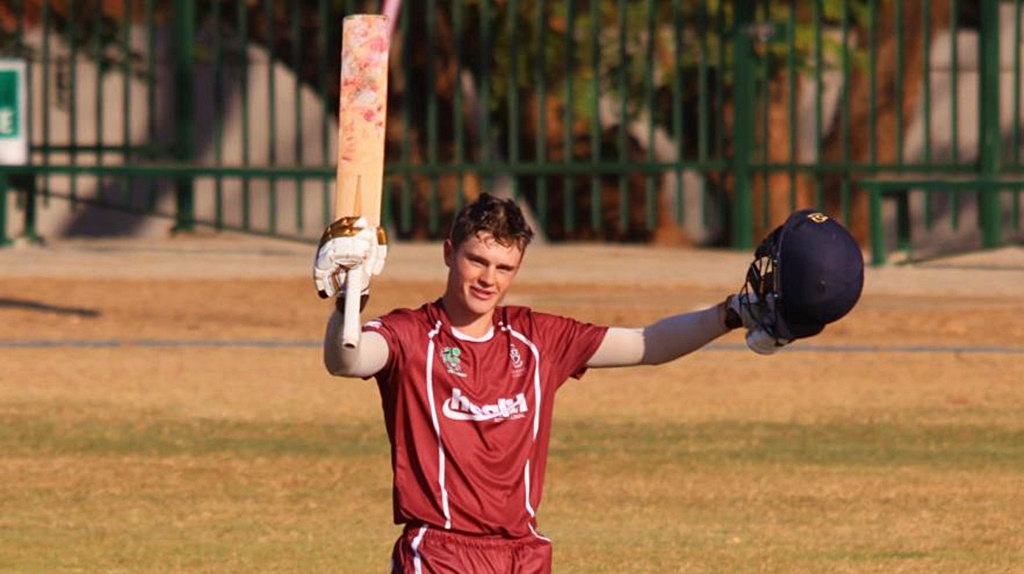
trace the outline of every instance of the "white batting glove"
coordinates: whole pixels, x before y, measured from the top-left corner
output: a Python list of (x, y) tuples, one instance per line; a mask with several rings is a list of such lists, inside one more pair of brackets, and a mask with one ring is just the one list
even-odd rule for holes
[(370, 227), (365, 218), (341, 218), (329, 226), (321, 238), (313, 267), (314, 283), (321, 298), (328, 298), (344, 291), (344, 286), (350, 273), (362, 273), (363, 295), (368, 293), (370, 278), (382, 272), (387, 254), (386, 236), (382, 228)]
[(746, 337), (746, 345), (753, 351), (761, 355), (769, 355), (773, 354), (780, 349), (792, 341), (780, 339), (769, 333), (762, 327), (758, 327), (748, 331)]

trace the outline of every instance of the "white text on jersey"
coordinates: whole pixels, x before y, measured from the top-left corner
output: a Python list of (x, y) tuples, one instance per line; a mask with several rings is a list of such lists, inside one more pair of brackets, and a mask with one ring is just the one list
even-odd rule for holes
[(492, 421), (499, 422), (507, 419), (522, 418), (528, 412), (528, 408), (525, 393), (519, 393), (514, 399), (508, 398), (500, 398), (496, 404), (478, 406), (463, 395), (460, 389), (454, 388), (450, 399), (445, 400), (442, 409), (445, 416), (451, 420), (474, 421)]

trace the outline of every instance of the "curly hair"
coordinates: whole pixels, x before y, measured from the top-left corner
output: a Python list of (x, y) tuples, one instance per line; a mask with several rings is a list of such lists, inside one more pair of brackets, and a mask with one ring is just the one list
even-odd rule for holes
[(483, 192), (476, 201), (467, 205), (459, 212), (454, 221), (449, 236), (453, 248), (457, 248), (469, 238), (482, 233), (489, 233), (498, 244), (505, 246), (516, 246), (523, 252), (533, 239), (533, 231), (527, 222), (521, 210), (514, 200), (498, 198)]

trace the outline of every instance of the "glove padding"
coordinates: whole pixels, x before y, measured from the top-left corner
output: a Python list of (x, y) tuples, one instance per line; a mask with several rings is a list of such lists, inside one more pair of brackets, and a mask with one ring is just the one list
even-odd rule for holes
[(314, 282), (319, 295), (325, 299), (344, 292), (344, 287), (349, 273), (362, 273), (363, 295), (367, 295), (371, 277), (380, 274), (383, 269), (387, 252), (386, 235), (382, 227), (372, 228), (364, 217), (345, 217), (334, 222), (325, 230), (320, 240), (313, 268)]
[(747, 331), (745, 340), (748, 348), (761, 355), (771, 355), (792, 341), (781, 339), (770, 333), (766, 325), (762, 324), (764, 308), (759, 302), (757, 295), (752, 292), (746, 291), (739, 294), (729, 296), (726, 301), (726, 310), (727, 316), (726, 323), (729, 328), (743, 328)]

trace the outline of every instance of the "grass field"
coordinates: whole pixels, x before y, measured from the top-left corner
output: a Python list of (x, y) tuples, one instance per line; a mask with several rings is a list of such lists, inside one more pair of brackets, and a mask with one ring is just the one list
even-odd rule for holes
[[(856, 312), (810, 345), (765, 359), (741, 350), (738, 335), (675, 363), (658, 367), (592, 371), (560, 392), (540, 526), (554, 540), (556, 573), (819, 573), (823, 572), (980, 573), (1024, 572), (1024, 330), (1024, 298), (984, 296), (935, 299), (868, 292)], [(327, 377), (317, 347), (327, 307), (317, 301), (307, 279), (149, 281), (78, 279), (71, 290), (56, 282), (14, 277), (0, 286), (0, 572), (386, 573), (390, 548), (399, 531), (391, 522), (388, 452), (374, 384)], [(528, 284), (515, 291), (515, 300), (601, 322), (648, 321), (667, 309), (681, 310), (712, 301), (719, 293), (705, 288), (657, 287), (625, 299), (608, 287)], [(380, 281), (369, 312), (418, 303), (440, 291), (433, 282)]]

